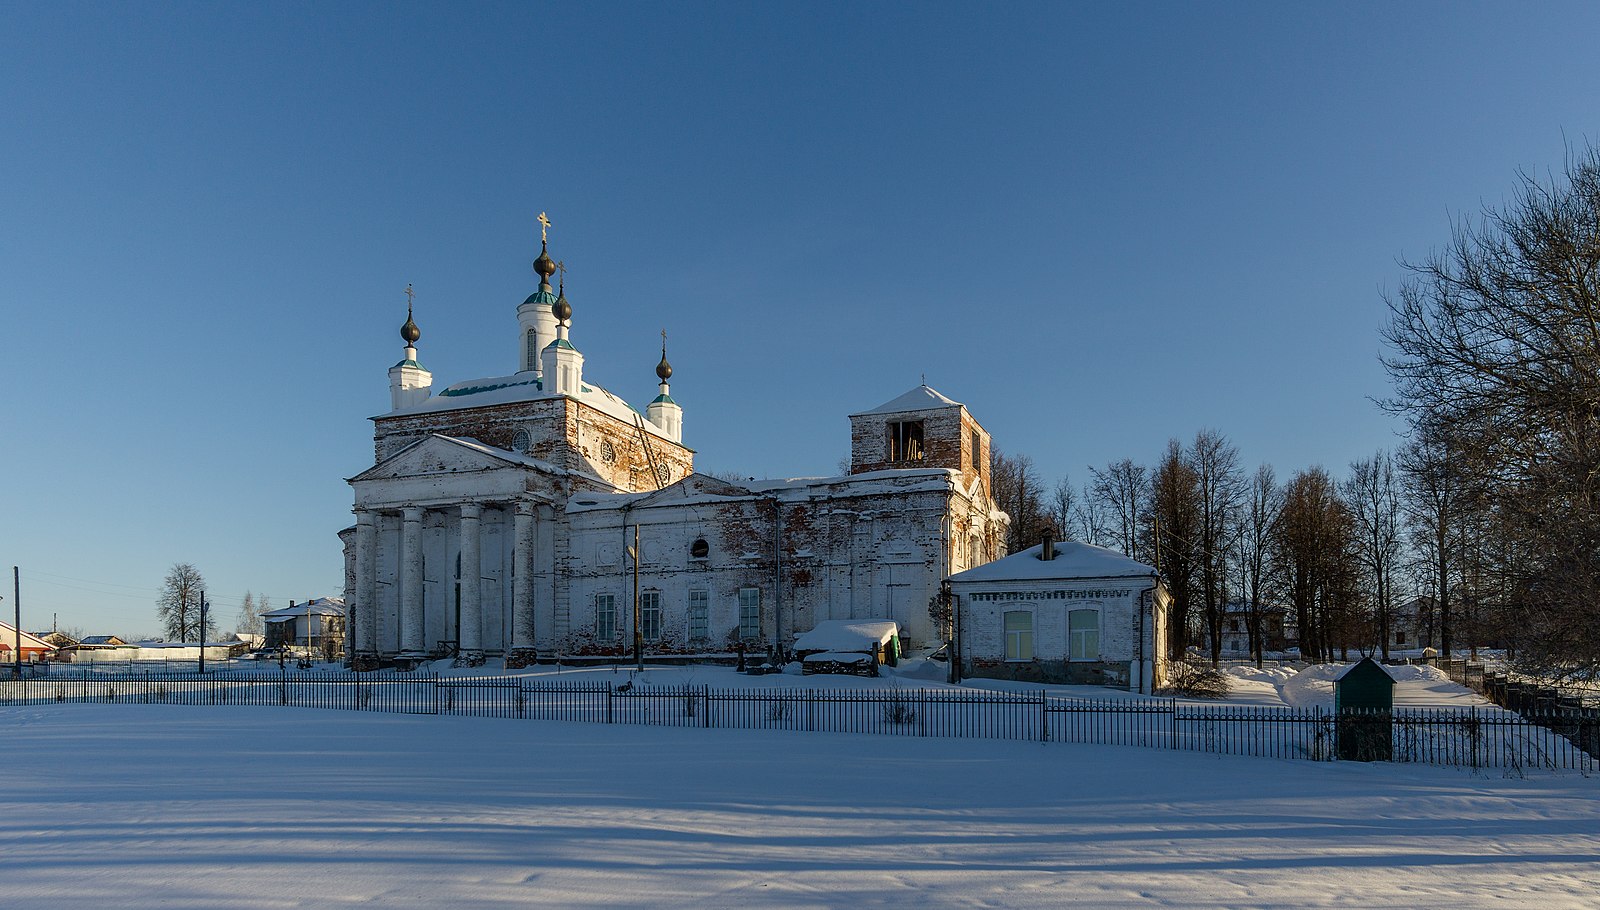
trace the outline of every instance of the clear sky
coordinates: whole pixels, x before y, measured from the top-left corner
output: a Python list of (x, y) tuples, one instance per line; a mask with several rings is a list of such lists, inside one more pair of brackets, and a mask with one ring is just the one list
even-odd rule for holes
[(1452, 220), (1505, 200), (1519, 170), (1558, 171), (1567, 146), (1600, 137), (1600, 6), (1592, 4), (1160, 4), (714, 3), (710, 4), (2, 3), (0, 25), (0, 564), (22, 566), (24, 625), (132, 634), (155, 632), (154, 595), (171, 564), (191, 561), (205, 574), (226, 629), (245, 590), (269, 593), (275, 605), (342, 591), (339, 529), (351, 523), (348, 478), (372, 463), (370, 416), (388, 409), (386, 369), (400, 357), (406, 283), (416, 285), (420, 357), (441, 385), (515, 370), (517, 304), (532, 291), (538, 211), (551, 214), (551, 254), (564, 260), (585, 376), (640, 405), (651, 398), (660, 329), (667, 329), (686, 435), (700, 469), (782, 477), (833, 473), (848, 447), (847, 413), (871, 408), (925, 381), (968, 406), (1005, 451), (1032, 456), (1048, 483), (1125, 456), (1152, 463), (1168, 439), (1211, 427), (1284, 475), (1316, 463), (1335, 471), (1397, 441), (1398, 424), (1370, 403), (1388, 387), (1378, 361), (1385, 292), (1404, 280), (1398, 259), (1422, 257), (1447, 239)]

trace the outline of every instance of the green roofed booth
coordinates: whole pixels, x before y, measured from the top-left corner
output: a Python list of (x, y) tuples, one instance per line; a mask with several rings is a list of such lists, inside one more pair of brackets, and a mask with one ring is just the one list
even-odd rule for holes
[(1392, 722), (1394, 679), (1372, 657), (1366, 657), (1346, 670), (1335, 681), (1335, 712), (1337, 720), (1337, 751), (1340, 759), (1351, 761), (1392, 761), (1393, 751)]

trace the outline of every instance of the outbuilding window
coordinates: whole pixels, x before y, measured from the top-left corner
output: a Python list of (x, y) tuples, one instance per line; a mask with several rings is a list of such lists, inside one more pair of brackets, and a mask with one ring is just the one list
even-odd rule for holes
[(1069, 660), (1097, 660), (1100, 655), (1099, 639), (1100, 623), (1099, 611), (1090, 609), (1068, 611)]
[(1003, 615), (1006, 655), (1006, 661), (1030, 661), (1034, 658), (1033, 635), (1033, 613), (1029, 611), (1007, 611)]

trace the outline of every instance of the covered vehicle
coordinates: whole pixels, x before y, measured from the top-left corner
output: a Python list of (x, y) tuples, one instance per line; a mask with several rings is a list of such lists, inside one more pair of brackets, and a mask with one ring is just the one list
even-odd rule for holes
[(827, 620), (795, 639), (794, 650), (801, 661), (804, 673), (844, 673), (877, 676), (879, 664), (896, 665), (901, 655), (897, 624), (890, 620)]

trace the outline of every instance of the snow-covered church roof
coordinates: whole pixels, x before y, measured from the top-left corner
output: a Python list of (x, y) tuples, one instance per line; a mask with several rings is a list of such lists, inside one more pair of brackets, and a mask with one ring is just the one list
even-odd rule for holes
[(963, 406), (959, 403), (926, 385), (922, 384), (890, 401), (870, 410), (849, 416), (860, 416), (866, 414), (893, 413)]
[[(557, 393), (545, 391), (539, 378), (531, 371), (505, 376), (476, 379), (458, 382), (439, 391), (417, 404), (387, 412), (384, 417), (408, 416), (561, 397)], [(643, 416), (623, 399), (596, 385), (586, 382), (581, 385), (578, 401), (610, 416), (631, 424)], [(659, 429), (647, 419), (643, 419), (644, 427), (655, 435), (661, 435)]]
[(1156, 569), (1112, 550), (1075, 541), (1064, 541), (1055, 544), (1056, 558), (1048, 561), (1039, 558), (1042, 543), (1002, 558), (950, 576), (950, 582), (992, 582), (1018, 580), (1067, 580), (1081, 578), (1149, 577), (1156, 574)]

